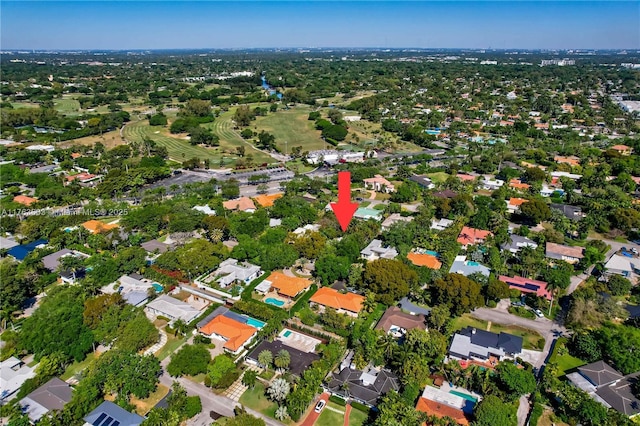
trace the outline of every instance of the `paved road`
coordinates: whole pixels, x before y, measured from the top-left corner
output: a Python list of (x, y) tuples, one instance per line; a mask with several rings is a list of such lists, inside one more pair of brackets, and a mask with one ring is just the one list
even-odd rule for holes
[[(317, 420), (320, 415), (320, 413), (316, 413), (314, 409), (312, 409), (305, 419), (301, 424), (301, 426), (313, 426)], [(315, 405), (318, 401), (323, 400), (328, 403), (329, 395), (329, 394), (325, 392), (325, 393), (321, 394), (319, 399), (313, 403), (315, 408)]]
[(517, 418), (518, 426), (525, 426), (530, 407), (529, 395), (522, 395), (519, 400), (519, 406), (517, 412)]

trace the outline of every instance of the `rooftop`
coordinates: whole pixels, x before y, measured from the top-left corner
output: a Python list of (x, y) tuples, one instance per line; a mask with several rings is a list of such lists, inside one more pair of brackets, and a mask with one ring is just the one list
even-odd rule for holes
[(407, 259), (417, 266), (423, 266), (428, 268), (437, 270), (441, 268), (442, 264), (435, 256), (428, 254), (421, 254), (412, 252), (407, 255)]
[(283, 272), (275, 271), (265, 280), (271, 283), (271, 287), (275, 288), (280, 294), (290, 297), (295, 297), (301, 292), (306, 290), (312, 285), (312, 281), (308, 279), (285, 275)]
[(546, 242), (546, 252), (547, 256), (551, 254), (555, 254), (579, 259), (583, 258), (583, 247), (575, 247), (557, 244), (556, 243)]
[(72, 389), (69, 384), (56, 377), (50, 380), (29, 394), (19, 402), (23, 411), (27, 414), (31, 421), (36, 422), (49, 412), (55, 410), (62, 410), (65, 404), (71, 401), (72, 393)]
[(263, 207), (271, 207), (277, 199), (281, 198), (285, 194), (281, 193), (275, 193), (277, 194), (272, 194), (268, 195), (264, 194), (262, 195), (258, 195), (252, 198), (257, 202), (257, 203)]
[(484, 242), (487, 237), (493, 234), (489, 231), (477, 229), (470, 227), (464, 226), (461, 231), (457, 240), (457, 242), (463, 245), (470, 245), (475, 244), (479, 242)]
[(415, 328), (426, 329), (425, 316), (421, 314), (417, 315), (413, 315), (405, 313), (398, 307), (392, 306), (387, 309), (379, 321), (375, 328), (377, 330), (384, 330), (385, 332), (389, 332), (393, 326), (399, 327), (407, 330)]
[(279, 340), (270, 341), (264, 340), (251, 351), (246, 357), (257, 362), (259, 353), (265, 350), (270, 351), (274, 356), (281, 350), (286, 350), (290, 355), (291, 360), (288, 369), (292, 373), (298, 376), (300, 376), (312, 363), (320, 358), (318, 355), (312, 352), (304, 352), (285, 344)]
[(255, 210), (256, 208), (255, 204), (250, 198), (246, 197), (241, 197), (239, 198), (223, 202), (223, 207), (228, 210), (235, 210), (244, 211)]
[(217, 316), (204, 326), (200, 328), (200, 332), (206, 335), (210, 335), (215, 334), (223, 337), (226, 341), (223, 347), (234, 352), (244, 345), (257, 332), (256, 328), (223, 315)]
[(81, 224), (82, 226), (90, 232), (94, 234), (106, 232), (119, 227), (119, 225), (114, 223), (109, 224), (96, 220), (90, 220)]
[(336, 309), (341, 309), (356, 313), (359, 313), (366, 298), (363, 296), (348, 292), (349, 293), (341, 293), (329, 287), (321, 287), (310, 299), (310, 301), (318, 304)]
[(145, 419), (137, 414), (128, 412), (114, 403), (109, 401), (104, 401), (101, 405), (84, 417), (85, 422), (93, 426), (113, 426), (117, 425), (122, 426), (139, 426), (143, 421)]

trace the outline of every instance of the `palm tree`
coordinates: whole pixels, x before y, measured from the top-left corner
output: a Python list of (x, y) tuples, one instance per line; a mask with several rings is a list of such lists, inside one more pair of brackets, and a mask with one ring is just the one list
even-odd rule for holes
[(282, 401), (286, 398), (289, 393), (290, 389), (290, 385), (285, 379), (281, 378), (276, 378), (271, 384), (267, 390), (267, 393), (271, 399), (278, 402)]
[(284, 349), (279, 351), (275, 357), (274, 362), (274, 363), (279, 369), (283, 370), (287, 368), (289, 366), (291, 359), (290, 353), (286, 350), (285, 351)]
[(287, 407), (285, 406), (279, 406), (275, 413), (275, 417), (279, 420), (283, 421), (286, 417), (288, 417)]
[(265, 369), (269, 367), (273, 360), (273, 355), (271, 351), (267, 350), (264, 350), (259, 353), (258, 358), (258, 363)]
[(174, 322), (173, 326), (174, 330), (174, 336), (176, 336), (179, 332), (181, 335), (185, 335), (187, 330), (188, 324), (182, 319), (178, 319)]

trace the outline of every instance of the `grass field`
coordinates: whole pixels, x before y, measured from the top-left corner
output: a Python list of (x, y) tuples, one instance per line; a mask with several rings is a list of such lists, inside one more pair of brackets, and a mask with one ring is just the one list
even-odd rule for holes
[(362, 426), (366, 421), (368, 417), (369, 416), (365, 413), (359, 410), (352, 408), (349, 417), (349, 426)]
[(54, 99), (54, 109), (60, 113), (66, 115), (80, 115), (80, 104), (78, 100), (74, 98), (66, 97), (66, 96), (60, 99)]
[[(344, 425), (344, 415), (345, 407), (343, 407), (331, 402), (329, 402), (320, 415), (316, 423), (317, 426), (325, 426)], [(343, 414), (338, 413), (329, 409), (329, 407), (343, 412)]]
[[(258, 381), (253, 389), (249, 388), (239, 399), (240, 404), (257, 411), (271, 418), (275, 418), (275, 412), (279, 406), (276, 403), (269, 400), (265, 394), (265, 388), (263, 384)], [(283, 423), (287, 424), (291, 423), (291, 420), (287, 420)]]
[(426, 175), (435, 183), (441, 183), (445, 182), (448, 178), (450, 176), (446, 173), (442, 172), (438, 172), (434, 173), (428, 174)]
[(167, 332), (167, 343), (154, 355), (161, 361), (170, 355), (178, 349), (182, 344), (186, 342), (186, 338), (182, 337), (180, 338), (173, 336), (173, 333)]
[(569, 354), (566, 348), (567, 339), (564, 337), (560, 337), (557, 341), (554, 347), (554, 350), (550, 358), (550, 362), (557, 364), (557, 377), (560, 377), (564, 375), (569, 371), (585, 364), (586, 363), (582, 360)]
[(72, 363), (60, 377), (65, 381), (71, 378), (76, 374), (84, 370), (96, 357), (95, 352), (91, 352), (93, 353), (88, 354), (84, 361)]
[(136, 407), (135, 412), (143, 416), (149, 412), (158, 402), (168, 394), (169, 389), (166, 385), (158, 384), (156, 390), (150, 394), (148, 398), (143, 399), (139, 399), (135, 396), (131, 396), (130, 403)]
[(283, 152), (287, 151), (291, 152), (292, 147), (298, 146), (302, 146), (302, 151), (310, 151), (324, 148), (325, 142), (321, 139), (320, 132), (314, 128), (313, 121), (308, 121), (308, 116), (310, 109), (302, 107), (295, 107), (288, 110), (279, 110), (275, 113), (270, 113), (264, 117), (258, 117), (251, 127), (256, 131), (267, 131), (275, 136), (277, 146)]
[(107, 149), (111, 149), (119, 145), (127, 143), (122, 137), (121, 139), (119, 130), (113, 130), (115, 131), (108, 132), (101, 135), (94, 135), (76, 139), (63, 142), (57, 145), (63, 148), (67, 148), (76, 145), (91, 146), (100, 141)]
[(462, 316), (455, 319), (454, 322), (454, 329), (459, 330), (468, 326), (482, 330), (488, 330), (495, 333), (503, 332), (512, 334), (523, 338), (523, 349), (541, 350), (544, 345), (544, 340), (540, 334), (536, 331), (513, 325), (507, 326), (495, 323), (491, 323), (490, 329), (488, 326), (489, 325), (487, 321), (477, 319), (468, 314), (463, 314)]
[(36, 103), (26, 102), (12, 102), (11, 105), (12, 105), (14, 109), (27, 108), (38, 108), (41, 106), (40, 105)]

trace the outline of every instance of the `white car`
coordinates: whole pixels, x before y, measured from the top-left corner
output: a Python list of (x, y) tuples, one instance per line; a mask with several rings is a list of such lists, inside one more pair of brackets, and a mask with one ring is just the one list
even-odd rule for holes
[(315, 412), (318, 413), (320, 413), (325, 406), (327, 401), (321, 400), (316, 404), (315, 408)]
[(538, 317), (543, 318), (544, 316), (544, 315), (540, 309), (535, 309), (534, 312)]

